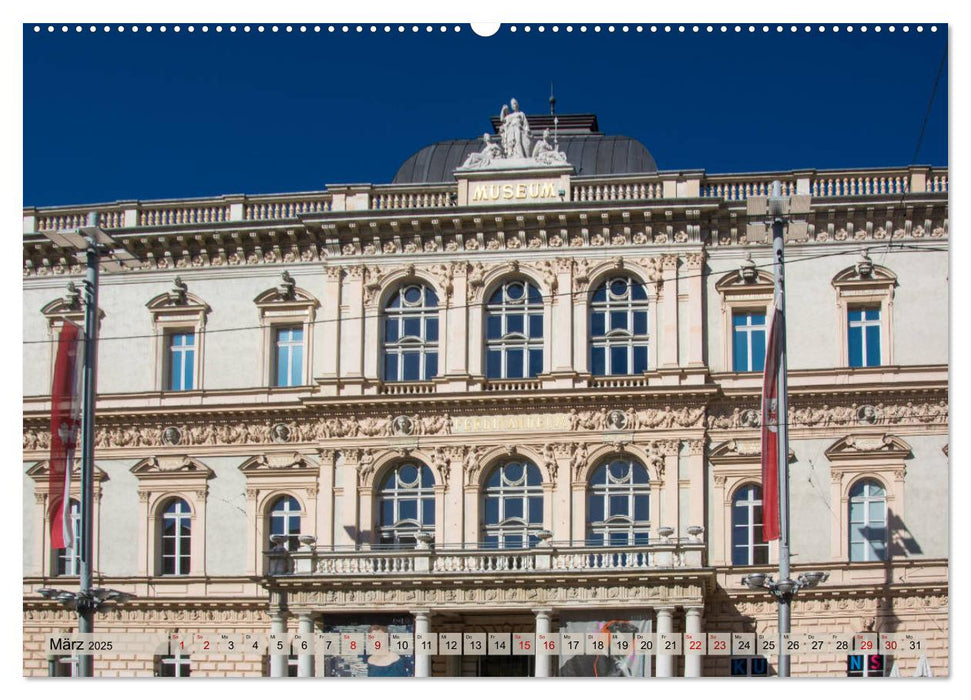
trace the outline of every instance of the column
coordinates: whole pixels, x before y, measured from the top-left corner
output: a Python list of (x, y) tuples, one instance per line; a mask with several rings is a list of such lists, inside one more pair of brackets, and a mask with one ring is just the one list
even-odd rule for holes
[(573, 334), (572, 327), (574, 306), (571, 302), (570, 293), (572, 289), (572, 259), (557, 258), (555, 262), (555, 274), (551, 269), (548, 278), (556, 282), (555, 288), (550, 290), (551, 295), (552, 333), (556, 335), (552, 344), (552, 355), (550, 367), (551, 372), (573, 374), (575, 370), (573, 352)]
[[(686, 611), (685, 633), (701, 633), (702, 629), (702, 607), (688, 607)], [(699, 655), (686, 655), (684, 663), (684, 673), (685, 677), (702, 677), (702, 664), (703, 656)]]
[(686, 279), (688, 291), (688, 326), (687, 361), (690, 366), (703, 366), (703, 344), (704, 340), (703, 327), (703, 284), (702, 272), (704, 264), (704, 252), (688, 254), (685, 258), (686, 268)]
[[(363, 284), (364, 267), (359, 265), (347, 269), (342, 290), (340, 333), (340, 356), (339, 361), (341, 380), (361, 380), (363, 376), (364, 328)], [(358, 387), (355, 393), (361, 393)]]
[[(658, 634), (663, 633), (669, 633), (673, 631), (673, 607), (660, 607), (655, 609), (656, 619), (656, 631)], [(656, 658), (656, 677), (667, 678), (673, 676), (674, 662), (674, 656), (657, 654)]]
[(445, 324), (445, 346), (440, 352), (444, 351), (444, 367), (446, 376), (467, 376), (469, 372), (468, 359), (468, 340), (467, 273), (468, 265), (464, 262), (452, 264), (452, 301), (446, 310), (447, 320)]
[(663, 287), (661, 305), (661, 324), (662, 330), (661, 341), (661, 369), (679, 367), (678, 286), (677, 272), (678, 260), (677, 255), (667, 255), (662, 258), (663, 280)]
[(319, 362), (314, 363), (314, 367), (320, 367), (320, 376), (326, 380), (336, 381), (339, 371), (340, 325), (341, 281), (343, 270), (339, 267), (325, 267), (325, 273), (324, 294), (321, 301), (322, 305), (321, 322), (322, 337), (329, 341), (315, 344), (315, 351), (320, 355)]
[(535, 643), (535, 656), (534, 673), (535, 677), (549, 677), (550, 673), (552, 656), (545, 654), (540, 654), (539, 640), (538, 637), (541, 634), (549, 634), (551, 631), (551, 609), (538, 609), (533, 611), (536, 617), (535, 630), (537, 637)]
[(464, 525), (464, 507), (463, 484), (464, 477), (462, 466), (463, 449), (459, 447), (444, 448), (448, 458), (447, 467), (449, 471), (447, 481), (440, 500), (441, 506), (441, 513), (439, 513), (439, 501), (436, 501), (436, 546), (441, 547), (454, 544), (459, 544), (463, 541)]
[[(280, 606), (273, 606), (271, 598), (271, 608), (270, 617), (271, 621), (270, 630), (271, 633), (286, 634), (287, 629), (286, 620), (286, 612)], [(278, 678), (287, 676), (287, 656), (278, 654), (270, 654), (270, 676)]]
[(708, 525), (704, 506), (706, 486), (704, 456), (704, 441), (700, 439), (685, 440), (687, 451), (687, 464), (690, 483), (689, 502), (688, 525), (699, 525), (707, 529)]
[(659, 442), (664, 455), (664, 481), (662, 487), (662, 510), (659, 525), (672, 527), (674, 530), (673, 537), (680, 537), (680, 485), (679, 462), (680, 440), (665, 440)]
[[(432, 657), (429, 655), (419, 655), (416, 648), (415, 663), (415, 677), (419, 677), (426, 678), (431, 676), (431, 661)], [(430, 632), (430, 613), (426, 610), (419, 610), (412, 613), (414, 617), (414, 628), (415, 634)]]
[(298, 618), (298, 631), (304, 639), (310, 640), (309, 651), (298, 656), (298, 677), (314, 677), (314, 624), (313, 615), (310, 611), (300, 612)]

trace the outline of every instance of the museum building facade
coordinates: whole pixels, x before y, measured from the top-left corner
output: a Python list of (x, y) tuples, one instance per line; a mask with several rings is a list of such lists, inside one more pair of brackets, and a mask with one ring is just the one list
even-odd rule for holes
[[(102, 632), (254, 633), (384, 629), (414, 632), (580, 632), (619, 629), (655, 632), (773, 632), (775, 601), (740, 584), (743, 574), (772, 571), (779, 553), (761, 540), (760, 395), (773, 291), (766, 199), (772, 180), (781, 181), (789, 212), (786, 236), (792, 553), (794, 572), (826, 571), (829, 580), (794, 601), (794, 633), (884, 631), (920, 634), (935, 675), (948, 674), (948, 170), (928, 167), (728, 174), (658, 170), (650, 153), (636, 139), (602, 134), (594, 115), (526, 116), (515, 105), (493, 121), (493, 135), (428, 145), (406, 161), (388, 185), (335, 185), (318, 192), (24, 209), (23, 243), (24, 674), (48, 675), (44, 637), (74, 629), (74, 616), (36, 591), (77, 586), (77, 554), (50, 548), (47, 512), (50, 396), (56, 334), (63, 322), (81, 320), (81, 266), (50, 243), (44, 232), (78, 228), (94, 210), (102, 228), (137, 258), (127, 269), (102, 274), (94, 516), (96, 583), (138, 596), (97, 617)], [(184, 658), (150, 655), (95, 662), (95, 675), (355, 675), (362, 670), (306, 656), (199, 654)], [(442, 655), (415, 658), (405, 675), (584, 675), (568, 658)], [(663, 676), (728, 675), (727, 657), (658, 656), (616, 673)], [(844, 656), (792, 656), (793, 675), (846, 675)], [(893, 658), (907, 676), (917, 657)], [(55, 661), (59, 673), (71, 673), (71, 659)]]

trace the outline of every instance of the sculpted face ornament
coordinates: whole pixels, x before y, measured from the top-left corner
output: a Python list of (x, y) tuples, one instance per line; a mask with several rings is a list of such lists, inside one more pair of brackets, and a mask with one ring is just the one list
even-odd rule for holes
[(412, 435), (414, 431), (414, 422), (410, 417), (402, 415), (395, 418), (392, 424), (392, 430), (395, 435)]
[(627, 427), (628, 419), (624, 412), (618, 409), (614, 409), (608, 413), (607, 420), (607, 428), (611, 430), (622, 430)]
[(271, 431), (271, 435), (274, 442), (282, 443), (290, 441), (291, 431), (288, 425), (279, 423), (272, 427)]
[(181, 443), (182, 438), (182, 434), (180, 430), (172, 425), (164, 429), (162, 433), (162, 440), (165, 445), (177, 445)]
[(858, 418), (860, 423), (875, 424), (878, 417), (876, 408), (871, 405), (864, 405), (859, 407), (858, 412)]

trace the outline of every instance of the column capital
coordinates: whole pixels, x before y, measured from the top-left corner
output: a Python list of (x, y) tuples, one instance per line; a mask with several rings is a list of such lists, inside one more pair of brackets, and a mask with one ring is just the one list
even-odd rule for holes
[(545, 616), (547, 617), (551, 616), (553, 612), (553, 608), (535, 608), (531, 610), (537, 617), (541, 616)]

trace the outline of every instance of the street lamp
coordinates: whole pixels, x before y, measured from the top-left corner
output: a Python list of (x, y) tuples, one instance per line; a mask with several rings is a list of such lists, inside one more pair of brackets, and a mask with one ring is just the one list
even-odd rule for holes
[(789, 603), (799, 590), (812, 588), (827, 580), (830, 575), (826, 572), (816, 571), (800, 574), (796, 580), (787, 577), (776, 582), (771, 575), (760, 573), (750, 574), (742, 577), (741, 583), (746, 586), (755, 590), (766, 590), (780, 602)]
[(41, 588), (36, 591), (43, 597), (58, 603), (67, 609), (85, 613), (97, 613), (109, 605), (116, 605), (128, 603), (136, 595), (112, 589), (95, 588), (77, 593), (60, 589), (48, 588)]

